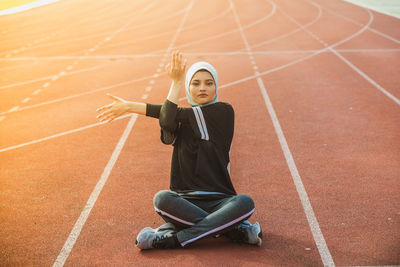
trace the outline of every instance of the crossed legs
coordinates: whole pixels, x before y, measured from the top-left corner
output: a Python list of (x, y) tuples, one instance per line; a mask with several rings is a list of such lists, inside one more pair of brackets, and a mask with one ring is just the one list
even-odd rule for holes
[(154, 206), (156, 211), (167, 223), (171, 223), (177, 227), (177, 238), (181, 246), (187, 245), (207, 236), (227, 233), (236, 226), (250, 217), (254, 211), (254, 203), (252, 198), (247, 195), (241, 194), (221, 199), (194, 199), (184, 198), (175, 192), (164, 190), (157, 193), (154, 197)]

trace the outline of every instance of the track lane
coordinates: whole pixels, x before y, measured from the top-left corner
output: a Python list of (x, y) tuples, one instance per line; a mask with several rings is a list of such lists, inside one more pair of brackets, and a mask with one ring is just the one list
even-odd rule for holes
[[(134, 260), (127, 249), (129, 249), (129, 242), (128, 238), (124, 238), (125, 241), (117, 246), (121, 248), (121, 250), (119, 253), (115, 251), (111, 251), (108, 246), (117, 245), (113, 242), (108, 245), (103, 242), (106, 240), (100, 239), (94, 240), (93, 238), (96, 234), (93, 235), (93, 231), (98, 231), (100, 230), (92, 228), (96, 224), (95, 222), (96, 218), (104, 218), (99, 220), (105, 220), (105, 218), (113, 218), (108, 220), (106, 225), (104, 225), (106, 228), (115, 226), (118, 227), (122, 227), (114, 224), (115, 222), (122, 220), (115, 218), (116, 214), (112, 211), (110, 211), (110, 205), (106, 205), (105, 203), (117, 203), (121, 204), (120, 196), (118, 195), (108, 193), (110, 189), (112, 193), (115, 192), (114, 186), (120, 189), (120, 185), (114, 184), (113, 180), (117, 179), (121, 181), (120, 179), (128, 179), (129, 175), (126, 174), (126, 168), (121, 168), (122, 173), (118, 176), (114, 178), (114, 175), (110, 180), (110, 182), (104, 192), (103, 197), (99, 201), (99, 206), (96, 206), (93, 212), (93, 217), (89, 218), (88, 228), (83, 231), (81, 236), (82, 240), (77, 244), (76, 251), (72, 252), (70, 260), (75, 263), (69, 263), (72, 264), (87, 264), (91, 258), (96, 262), (100, 262), (100, 258), (99, 260), (94, 259), (95, 255), (99, 253), (101, 254), (106, 253), (108, 259), (107, 263), (112, 264), (118, 264), (117, 258), (124, 257), (123, 262), (134, 262)], [(317, 257), (313, 260), (318, 261), (318, 254), (315, 255), (315, 246), (314, 251), (307, 254), (311, 255), (311, 260), (307, 255), (301, 255), (311, 246), (312, 248), (312, 241), (308, 241), (306, 247), (299, 245), (295, 248), (295, 252), (289, 253), (289, 255), (295, 256), (293, 260), (296, 262), (303, 260), (306, 262), (312, 261), (312, 257)], [(138, 148), (141, 152), (141, 146), (134, 146), (137, 148), (126, 153), (130, 153), (130, 158), (138, 158), (134, 161), (135, 166), (133, 175), (139, 179), (141, 175), (147, 176), (148, 174), (144, 169), (144, 172), (140, 171), (147, 167), (140, 164), (139, 157), (135, 156), (136, 151)], [(197, 260), (201, 258), (205, 259), (210, 257), (201, 256), (207, 252), (196, 251), (192, 252), (193, 256), (189, 256)], [(101, 250), (91, 250), (86, 244), (93, 243), (103, 244)], [(288, 261), (288, 259), (283, 259), (281, 254), (276, 254), (272, 253), (274, 260), (283, 260)], [(281, 236), (275, 236), (274, 239), (278, 244), (281, 242), (285, 242), (285, 239)], [(140, 214), (143, 214), (142, 208), (134, 203), (132, 209), (141, 211)], [(168, 260), (164, 259), (163, 262), (169, 265), (178, 262), (175, 260)], [(128, 157), (121, 156), (121, 162), (126, 161), (130, 164), (134, 163), (128, 159)], [(156, 264), (158, 261), (157, 257), (153, 260), (147, 258), (147, 262), (151, 264)], [(247, 264), (252, 262), (250, 258), (244, 258), (239, 262), (246, 262)], [(131, 199), (138, 199), (138, 196), (130, 198), (124, 197), (124, 201), (131, 202)], [(163, 159), (158, 160), (168, 166), (168, 158)], [(133, 190), (131, 189), (127, 191), (125, 190), (126, 194), (138, 194)], [(141, 143), (143, 139), (140, 137), (135, 137), (134, 141)], [(151, 153), (153, 150), (147, 147), (145, 149), (147, 153)], [(147, 209), (147, 213), (149, 213), (149, 218), (154, 212), (148, 209)], [(144, 134), (136, 128), (135, 134)], [(133, 184), (138, 184), (133, 182), (131, 183), (128, 182), (127, 186), (132, 187)], [(144, 218), (136, 218), (135, 223), (136, 223)], [(156, 182), (155, 186), (159, 187), (159, 183), (158, 178)], [(145, 196), (149, 195), (150, 200), (154, 193), (152, 192), (151, 194), (147, 194)], [(281, 157), (281, 164), (286, 167), (284, 162)], [(244, 162), (255, 162), (250, 160), (244, 160)], [(304, 215), (300, 212), (300, 216), (304, 219)], [(115, 201), (115, 197), (119, 198), (120, 201)], [(240, 101), (246, 102), (242, 97)], [(304, 239), (304, 231), (302, 231), (302, 236)], [(206, 264), (208, 262), (203, 260), (203, 264)], [(248, 181), (248, 176), (243, 179)], [(305, 219), (303, 223), (304, 227), (306, 224)], [(140, 227), (138, 230), (142, 227), (140, 224), (136, 227)], [(154, 252), (161, 254), (165, 254), (162, 252)], [(142, 192), (140, 195), (144, 196), (142, 191), (143, 190), (139, 190)], [(248, 68), (251, 70), (251, 66), (249, 64)], [(100, 231), (104, 231), (106, 229), (102, 228)], [(148, 118), (143, 118), (143, 120), (148, 120)], [(307, 238), (312, 238), (309, 234)], [(253, 90), (246, 90), (246, 91), (250, 92)], [(289, 248), (293, 250), (294, 246)], [(281, 244), (281, 248), (282, 247), (286, 246)], [(123, 212), (122, 216), (126, 216)], [(103, 237), (108, 239), (111, 237)], [(146, 185), (151, 188), (151, 185)], [(292, 192), (295, 192), (292, 187)], [(148, 218), (148, 215), (143, 217)], [(136, 126), (139, 127), (140, 123)], [(150, 145), (149, 142), (145, 142)], [(109, 216), (103, 214), (105, 214), (111, 215)], [(289, 252), (286, 249), (285, 252)], [(132, 255), (135, 257), (138, 255)], [(215, 264), (215, 259), (213, 259), (213, 260)], [(147, 202), (147, 207), (149, 204)], [(289, 186), (292, 186), (290, 183)], [(139, 161), (139, 163), (135, 162)], [(257, 260), (261, 260), (260, 258)], [(124, 178), (120, 177), (123, 176)]]
[[(318, 216), (325, 225), (329, 225), (324, 232), (329, 237), (327, 241), (333, 249), (333, 256), (337, 264), (344, 265), (363, 265), (396, 264), (398, 259), (394, 251), (397, 244), (396, 224), (388, 225), (387, 233), (380, 233), (378, 237), (372, 226), (387, 224), (386, 218), (397, 214), (395, 210), (384, 207), (400, 200), (395, 193), (396, 189), (390, 188), (398, 174), (398, 164), (394, 158), (398, 151), (385, 145), (386, 141), (382, 140), (378, 141), (374, 138), (379, 144), (366, 146), (363, 142), (372, 143), (367, 140), (375, 134), (360, 135), (360, 133), (372, 132), (379, 136), (385, 135), (391, 139), (388, 143), (397, 142), (396, 134), (398, 122), (393, 117), (377, 118), (375, 114), (396, 114), (396, 104), (382, 95), (377, 91), (361, 77), (357, 80), (362, 84), (353, 88), (348, 88), (350, 81), (346, 80), (347, 87), (339, 89), (334, 82), (328, 87), (321, 83), (321, 88), (315, 88), (315, 77), (312, 84), (306, 85), (314, 89), (295, 88), (309, 80), (297, 83), (289, 81), (287, 88), (292, 88), (293, 93), (297, 93), (302, 102), (282, 103), (283, 99), (291, 99), (290, 95), (274, 92), (273, 96), (281, 98), (275, 101), (283, 104), (279, 108), (283, 112), (282, 117), (288, 117), (287, 110), (293, 114), (292, 119), (283, 120), (283, 126), (290, 142), (290, 138), (295, 138), (294, 145), (294, 154), (298, 160), (299, 169), (304, 173), (306, 183), (312, 180), (310, 188), (311, 199), (316, 199), (315, 204)], [(312, 70), (308, 69), (307, 65), (314, 61), (329, 62), (326, 66), (332, 67), (336, 65), (336, 69), (331, 71), (342, 78), (347, 76), (354, 77), (339, 70), (341, 64), (329, 54), (323, 54), (302, 64), (306, 72), (318, 77), (316, 69)], [(301, 74), (286, 69), (281, 72), (270, 75), (297, 77), (296, 81), (301, 81)], [(302, 127), (291, 126), (295, 115), (298, 121), (310, 117), (309, 126), (313, 133), (308, 130), (306, 122), (301, 122)], [(323, 155), (312, 155), (317, 151), (324, 151), (324, 146), (329, 150), (324, 153), (331, 154), (332, 158), (323, 163)], [(355, 184), (363, 184), (362, 189), (354, 192), (358, 197), (348, 197), (349, 188), (354, 188)], [(346, 240), (352, 248), (352, 253), (348, 253), (340, 248)], [(352, 151), (335, 151), (336, 145), (351, 147)], [(329, 136), (317, 145), (313, 143), (313, 137)], [(353, 165), (349, 162), (337, 161), (333, 158), (342, 156), (347, 153), (346, 161), (354, 161)], [(370, 107), (373, 100), (375, 112), (371, 113), (365, 110), (366, 105)], [(376, 165), (383, 164), (388, 168), (386, 174)], [(363, 155), (367, 158), (363, 160), (359, 157), (351, 158), (353, 154)], [(339, 177), (343, 177), (349, 176), (346, 183), (342, 182)], [(351, 91), (353, 102), (346, 98)], [(373, 238), (377, 238), (372, 244), (366, 240)], [(368, 92), (361, 90), (362, 86), (367, 86)], [(336, 214), (341, 219), (335, 220), (332, 214)], [(322, 96), (322, 92), (329, 93), (329, 97)], [(355, 144), (355, 133), (360, 137)], [(324, 127), (318, 128), (311, 126), (316, 124)], [(326, 203), (334, 204), (327, 209)], [(347, 212), (351, 214), (346, 217), (342, 214)], [(343, 233), (342, 229), (347, 229), (346, 234), (338, 234)], [(368, 198), (374, 193), (373, 201)], [(365, 130), (367, 120), (369, 131)], [(328, 80), (319, 76), (318, 80)], [(387, 111), (377, 111), (387, 107)], [(363, 168), (355, 170), (355, 165)], [(352, 208), (346, 203), (354, 203)], [(363, 233), (355, 230), (363, 228)], [(339, 119), (347, 117), (346, 122)], [(332, 141), (334, 148), (329, 149)], [(357, 109), (357, 114), (350, 114)], [(374, 207), (369, 212), (367, 207)], [(301, 106), (300, 110), (292, 108)], [(385, 155), (377, 150), (385, 151)], [(352, 223), (344, 222), (350, 219)], [(335, 118), (335, 122), (328, 120)], [(303, 144), (302, 148), (295, 149)], [(319, 165), (314, 166), (313, 161)], [(380, 212), (376, 211), (378, 205)], [(316, 116), (316, 111), (321, 116)], [(368, 114), (368, 118), (362, 118)], [(356, 239), (347, 238), (349, 236)]]
[[(271, 261), (268, 262), (278, 264), (282, 263), (287, 255), (293, 255), (295, 256), (290, 263), (295, 264), (299, 261), (295, 261), (302, 258), (304, 261), (310, 263), (310, 262), (315, 263), (317, 266), (319, 262), (314, 260), (319, 258), (318, 254), (315, 254), (315, 247), (312, 246), (312, 240), (310, 246), (310, 237), (308, 233), (300, 230), (304, 227), (303, 225), (305, 221), (301, 219), (295, 219), (300, 223), (295, 227), (296, 230), (290, 229), (290, 226), (293, 226), (293, 224), (288, 224), (288, 225), (281, 228), (280, 224), (273, 225), (275, 231), (271, 231), (274, 233), (278, 233), (280, 228), (282, 231), (282, 233), (287, 233), (287, 235), (275, 236), (270, 236), (272, 241), (275, 241), (270, 245), (272, 246), (268, 246), (268, 249), (273, 249), (279, 247), (280, 251), (276, 250), (273, 252), (269, 251), (265, 251), (264, 257), (266, 255), (270, 256)], [(130, 240), (134, 237), (134, 235), (130, 237), (131, 239), (129, 240), (127, 239), (123, 242), (122, 243), (118, 243), (118, 239), (124, 237), (122, 237), (125, 227), (130, 224), (129, 223), (127, 219), (122, 218), (121, 222), (122, 221), (124, 221), (125, 225), (118, 225), (115, 220), (106, 220), (106, 217), (101, 217), (103, 218), (103, 222), (108, 224), (107, 225), (111, 228), (102, 228), (102, 229), (107, 231), (107, 229), (113, 229), (118, 226), (119, 232), (120, 230), (119, 235), (116, 236), (118, 237), (113, 237), (113, 235), (107, 235), (107, 237), (112, 238), (113, 242), (115, 246), (123, 248), (122, 252), (116, 254), (112, 254), (117, 252), (113, 251), (108, 251), (108, 253), (106, 247), (102, 247), (103, 252), (107, 252), (107, 254), (103, 254), (111, 257), (106, 260), (102, 259), (97, 259), (94, 261), (100, 264), (101, 263), (106, 262), (111, 264), (112, 263), (117, 263), (118, 261), (117, 259), (120, 255), (117, 254), (121, 254), (126, 261), (127, 262), (131, 262), (131, 263), (135, 262), (136, 256), (128, 255), (131, 252), (128, 250), (132, 248), (124, 247), (125, 245), (130, 246), (131, 245)], [(290, 214), (289, 212), (287, 213), (284, 212), (284, 216), (280, 217), (279, 215), (280, 213), (275, 211), (279, 210), (279, 206), (281, 206), (281, 202), (284, 203), (285, 211), (287, 206), (287, 205), (293, 203), (295, 198), (292, 198), (292, 200), (286, 199), (283, 196), (280, 200), (276, 202), (271, 206), (275, 212), (274, 214), (278, 216), (277, 217), (281, 224), (285, 225), (285, 222), (290, 221)], [(325, 58), (326, 53), (322, 54), (316, 54), (316, 56), (309, 61), (311, 62), (305, 61), (306, 62), (299, 61), (300, 65), (295, 67), (299, 67), (308, 68), (307, 66), (310, 64), (315, 67), (323, 65), (324, 60), (320, 61), (319, 57), (323, 57)], [(158, 255), (156, 251), (155, 254), (159, 256), (159, 257), (154, 258), (154, 256), (143, 257), (140, 259), (146, 260), (150, 260), (150, 261), (155, 264), (159, 263), (158, 264), (163, 262), (167, 256), (164, 257), (162, 253), (159, 254)], [(201, 258), (206, 254), (187, 255), (188, 254), (190, 254), (190, 252), (186, 254), (183, 254), (180, 258), (181, 259), (188, 258), (194, 260), (196, 260), (205, 264), (208, 263)], [(246, 184), (248, 186), (246, 182), (250, 184), (251, 182), (246, 174), (253, 174), (257, 175), (262, 176), (262, 173), (252, 172), (248, 173), (244, 173), (241, 177), (242, 179), (240, 180), (241, 184), (241, 188), (245, 188)], [(252, 264), (256, 265), (256, 264), (261, 262), (265, 262), (265, 259), (259, 259), (256, 255), (257, 260), (252, 260), (251, 258), (247, 258), (243, 261), (239, 258), (234, 258), (240, 262), (246, 262), (246, 264)], [(338, 258), (341, 262), (345, 262), (350, 258), (354, 257), (354, 255), (349, 255), (342, 251), (339, 251)], [(268, 72), (269, 75), (264, 77), (264, 79), (270, 79), (270, 77), (273, 81), (276, 77), (274, 76), (283, 70), (285, 73), (291, 73), (291, 71), (287, 72), (285, 72), (289, 69), (281, 68), (277, 67), (280, 71), (275, 73), (273, 72)], [(243, 91), (240, 86), (234, 86), (225, 91), (223, 90), (220, 92), (224, 92), (228, 94), (235, 91), (236, 93), (237, 94)], [(120, 179), (119, 182), (121, 182), (121, 181), (120, 177), (125, 177), (125, 173), (124, 172), (127, 168), (131, 168), (131, 162), (126, 163), (126, 169), (121, 169), (120, 172), (120, 176), (116, 177), (113, 179)], [(368, 257), (365, 256), (360, 253), (360, 254), (355, 257), (355, 265), (358, 265), (356, 260), (358, 259), (362, 259), (363, 260), (358, 262), (370, 262), (372, 261), (368, 261)], [(309, 257), (303, 256), (304, 248), (303, 246), (307, 246), (307, 248), (311, 247), (311, 253), (314, 253)], [(227, 59), (222, 56), (220, 58), (216, 58), (214, 62), (222, 62), (220, 63), (216, 63), (221, 66), (226, 65), (225, 61)], [(95, 246), (91, 247), (85, 247), (91, 251), (88, 255), (92, 255), (93, 256), (100, 250), (95, 248)], [(279, 192), (282, 188), (286, 188), (278, 184), (274, 192), (276, 194), (273, 196), (278, 197)], [(202, 243), (205, 245), (199, 244), (199, 245), (204, 247), (205, 248), (210, 245), (214, 245), (218, 246), (218, 242), (223, 242), (221, 241), (217, 241), (217, 243), (207, 243), (209, 242)], [(271, 173), (275, 173), (278, 175), (285, 172), (281, 172), (278, 167), (277, 169), (270, 169)], [(297, 214), (301, 216), (301, 209), (299, 213), (296, 207), (289, 211), (295, 212), (292, 214), (296, 214), (295, 218), (297, 218)], [(83, 257), (80, 262), (83, 262), (90, 263), (90, 258), (88, 257)], [(249, 83), (245, 82), (242, 83), (243, 86), (250, 87), (250, 88), (254, 86), (254, 84), (251, 84), (249, 80)], [(103, 209), (107, 210), (108, 208), (106, 207), (107, 203), (105, 200), (103, 204), (104, 206), (100, 208)], [(281, 75), (283, 76), (278, 76), (278, 81), (283, 80), (285, 76), (288, 77), (285, 75)], [(269, 162), (270, 161), (265, 162), (261, 161), (259, 161), (260, 167), (264, 164), (268, 164)], [(387, 254), (382, 254), (382, 258), (390, 258), (391, 256)], [(118, 186), (117, 185), (114, 189), (113, 193), (119, 192)], [(98, 222), (97, 224), (95, 220), (93, 221), (92, 222), (94, 227), (98, 226)], [(250, 71), (251, 73), (251, 68), (252, 67), (248, 68), (246, 66), (245, 71)], [(267, 60), (271, 58), (269, 58), (265, 57), (260, 61), (265, 61)], [(226, 75), (224, 72), (224, 76), (229, 75), (229, 71), (227, 68), (226, 73)], [(277, 81), (276, 86), (277, 87), (281, 86), (281, 83)], [(122, 210), (118, 210), (123, 212), (127, 210), (125, 209), (127, 208), (121, 207)], [(257, 201), (262, 201), (259, 199), (262, 199), (262, 195), (261, 193)], [(244, 151), (240, 151), (237, 153), (243, 155)], [(235, 100), (238, 102), (236, 103), (241, 103), (242, 98), (239, 100)], [(235, 62), (235, 58), (231, 58), (231, 62)], [(385, 190), (385, 186), (382, 187), (382, 192), (386, 191)], [(111, 218), (120, 218), (116, 215), (113, 216), (115, 217), (108, 217)], [(260, 215), (262, 219), (266, 220), (269, 218), (266, 218)], [(246, 168), (239, 168), (237, 169), (241, 171), (245, 169)], [(238, 62), (243, 60), (241, 58), (237, 58)], [(158, 140), (158, 137), (156, 135), (154, 136), (155, 140)], [(93, 238), (89, 236), (87, 240), (92, 241), (91, 238)], [(306, 153), (299, 150), (300, 151), (296, 153), (301, 153), (299, 154)], [(203, 55), (202, 58), (207, 58), (207, 55)], [(100, 216), (103, 216), (100, 211), (100, 213), (96, 213)], [(331, 61), (330, 57), (327, 57), (329, 62)], [(299, 94), (298, 98), (302, 98), (301, 94)], [(268, 207), (267, 201), (264, 207)], [(100, 247), (102, 245), (96, 241), (96, 245), (98, 243)], [(151, 98), (151, 96), (150, 95), (150, 100), (155, 99), (157, 98)], [(292, 239), (290, 238), (294, 236), (296, 236), (296, 238)], [(233, 102), (235, 98), (233, 95), (232, 100)], [(79, 251), (83, 253), (84, 249), (80, 250)], [(165, 84), (168, 84), (167, 80), (165, 80)], [(275, 150), (271, 150), (273, 155)], [(257, 160), (252, 163), (257, 164)], [(108, 198), (112, 198), (114, 197), (110, 195)], [(199, 56), (194, 56), (193, 59), (197, 59), (195, 58)], [(179, 262), (179, 260), (176, 260), (175, 263)], [(210, 48), (214, 49), (214, 47), (210, 46)], [(249, 128), (253, 127), (257, 127), (253, 125)], [(259, 155), (263, 155), (261, 151)], [(390, 184), (389, 180), (386, 184)], [(141, 226), (137, 226), (139, 230)], [(352, 231), (352, 229), (350, 229), (346, 231)], [(293, 244), (297, 244), (299, 246), (297, 246), (293, 245)], [(377, 260), (376, 262), (383, 262), (378, 260)], [(317, 58), (319, 59), (315, 61), (315, 58)], [(157, 186), (160, 184), (158, 183), (155, 185)], [(159, 101), (163, 100), (162, 99), (161, 97)], [(249, 77), (245, 75), (244, 75), (244, 77)], [(379, 97), (375, 99), (381, 99)], [(260, 129), (261, 132), (264, 129)], [(254, 144), (254, 140), (252, 144), (253, 146)], [(139, 146), (135, 146), (136, 149)], [(143, 170), (144, 174), (146, 170)], [(131, 203), (127, 203), (128, 206)], [(130, 219), (133, 219), (132, 215)], [(250, 254), (254, 256), (254, 253)], [(234, 245), (232, 248), (235, 249)], [(79, 254), (77, 254), (78, 256), (77, 257), (79, 258)], [(292, 112), (288, 111), (290, 112), (288, 113), (294, 113)], [(377, 110), (381, 110), (379, 109), (374, 109)], [(270, 182), (272, 183), (273, 179)], [(150, 194), (148, 194), (150, 197), (151, 198)], [(296, 38), (294, 38), (295, 42)], [(244, 105), (242, 105), (243, 109)], [(300, 242), (296, 243), (296, 241)], [(294, 255), (293, 251), (295, 251)], [(229, 257), (229, 255), (225, 256)], [(275, 61), (276, 59), (272, 60)], [(247, 133), (248, 135), (248, 132), (244, 132)], [(89, 233), (87, 234), (90, 234), (90, 230)], [(90, 241), (89, 243), (86, 244), (90, 244)], [(395, 79), (394, 82), (396, 82)], [(285, 114), (284, 111), (283, 114)], [(329, 200), (329, 198), (326, 199)], [(323, 209), (322, 206), (321, 209)], [(152, 211), (151, 214), (153, 214)], [(215, 248), (218, 249), (218, 247)], [(317, 13), (312, 13), (315, 14)], [(272, 75), (271, 77), (269, 76)], [(231, 79), (234, 80), (236, 79)], [(292, 87), (287, 87), (290, 88)], [(157, 126), (156, 124), (155, 127)], [(151, 216), (153, 215), (148, 215)], [(260, 218), (259, 216), (258, 219)], [(108, 230), (111, 231), (113, 230)], [(79, 263), (79, 259), (78, 260)]]

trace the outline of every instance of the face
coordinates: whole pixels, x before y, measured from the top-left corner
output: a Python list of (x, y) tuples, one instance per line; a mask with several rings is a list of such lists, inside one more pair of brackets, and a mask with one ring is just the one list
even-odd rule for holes
[(201, 105), (206, 104), (214, 100), (214, 99), (216, 95), (216, 86), (213, 78), (211, 74), (207, 71), (199, 71), (194, 74), (194, 75), (190, 83), (189, 88), (190, 95), (193, 101)]

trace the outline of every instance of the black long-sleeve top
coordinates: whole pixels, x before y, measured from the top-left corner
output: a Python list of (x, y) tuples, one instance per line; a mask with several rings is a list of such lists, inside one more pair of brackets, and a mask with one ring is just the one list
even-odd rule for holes
[(171, 164), (170, 189), (181, 194), (189, 195), (209, 192), (210, 194), (237, 195), (231, 181), (229, 171), (229, 153), (233, 136), (234, 124), (234, 110), (230, 104), (221, 102), (202, 107), (182, 108), (166, 99), (163, 105), (146, 104), (146, 115), (151, 117), (158, 118), (161, 128), (161, 141), (165, 144), (171, 144), (174, 146)]

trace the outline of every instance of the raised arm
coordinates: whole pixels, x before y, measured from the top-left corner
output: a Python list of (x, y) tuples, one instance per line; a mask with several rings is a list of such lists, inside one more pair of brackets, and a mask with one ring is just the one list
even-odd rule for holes
[(184, 86), (185, 78), (186, 64), (186, 60), (183, 60), (182, 55), (179, 51), (175, 51), (172, 56), (170, 63), (167, 64), (166, 69), (168, 76), (171, 78), (172, 82), (168, 95), (166, 100), (162, 106), (160, 112), (159, 122), (161, 127), (167, 136), (169, 133), (172, 137), (177, 125), (176, 116), (178, 103), (181, 90)]
[(105, 121), (110, 122), (118, 117), (127, 113), (134, 113), (144, 115), (146, 115), (146, 104), (144, 103), (135, 102), (127, 101), (121, 98), (114, 96), (108, 94), (109, 97), (115, 101), (96, 110), (101, 113), (96, 117), (101, 121)]

